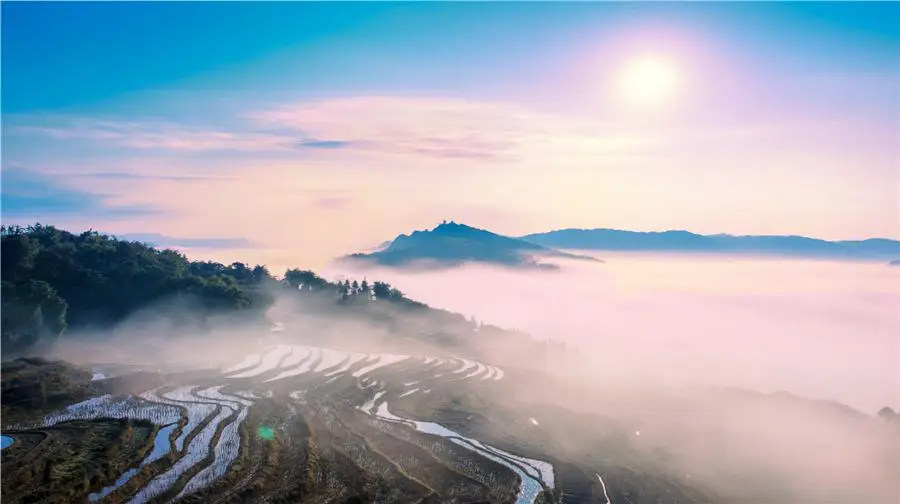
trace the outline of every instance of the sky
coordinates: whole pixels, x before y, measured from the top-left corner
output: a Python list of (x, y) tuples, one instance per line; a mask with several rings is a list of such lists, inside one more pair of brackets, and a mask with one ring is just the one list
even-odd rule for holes
[(650, 230), (683, 229), (701, 233), (797, 234), (828, 239), (900, 238), (900, 5), (893, 3), (271, 3), (248, 2), (148, 3), (4, 2), (2, 10), (2, 219), (5, 224), (39, 222), (70, 228), (253, 244), (249, 253), (316, 266), (338, 255), (370, 248), (403, 232), (432, 227), (447, 218), (512, 236), (568, 227)]

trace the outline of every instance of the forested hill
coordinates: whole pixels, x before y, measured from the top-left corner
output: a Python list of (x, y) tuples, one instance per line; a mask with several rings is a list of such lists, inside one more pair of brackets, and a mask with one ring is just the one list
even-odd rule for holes
[(574, 259), (593, 262), (603, 262), (595, 258), (571, 254), (451, 221), (445, 222), (429, 230), (417, 230), (408, 235), (402, 234), (393, 240), (386, 242), (382, 249), (374, 252), (352, 254), (341, 259), (392, 267), (420, 267), (441, 268), (458, 266), (465, 263), (479, 263), (521, 268), (534, 268), (546, 270), (559, 269), (557, 265), (540, 261), (540, 257), (554, 257), (562, 259)]
[[(60, 337), (77, 337), (78, 330), (110, 327), (144, 309), (167, 302), (184, 310), (171, 310), (200, 323), (214, 315), (231, 314), (262, 321), (265, 310), (271, 306), (276, 295), (305, 299), (321, 309), (335, 308), (333, 313), (345, 313), (374, 319), (388, 329), (440, 344), (459, 344), (461, 338), (479, 330), (484, 334), (511, 335), (516, 333), (489, 326), (479, 326), (461, 315), (433, 309), (405, 297), (402, 292), (383, 282), (352, 281), (330, 282), (309, 271), (289, 268), (279, 281), (262, 265), (249, 266), (238, 262), (228, 265), (213, 262), (191, 261), (178, 251), (155, 248), (145, 243), (124, 240), (94, 231), (75, 234), (49, 226), (37, 224), (28, 227), (2, 226), (2, 346), (5, 354), (22, 352), (39, 342), (51, 342)], [(410, 314), (427, 314), (429, 324), (421, 324), (421, 318)]]

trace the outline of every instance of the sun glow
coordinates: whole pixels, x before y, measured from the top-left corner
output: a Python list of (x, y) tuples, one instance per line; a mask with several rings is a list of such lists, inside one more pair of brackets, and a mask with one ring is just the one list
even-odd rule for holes
[(676, 68), (671, 62), (655, 57), (643, 57), (629, 62), (620, 70), (616, 80), (617, 89), (622, 98), (630, 104), (643, 107), (653, 107), (660, 106), (672, 100), (679, 90), (681, 83), (680, 75)]

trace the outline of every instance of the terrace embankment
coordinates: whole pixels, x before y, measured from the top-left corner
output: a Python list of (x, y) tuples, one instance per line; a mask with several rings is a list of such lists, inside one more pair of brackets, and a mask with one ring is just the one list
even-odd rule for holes
[[(587, 417), (557, 407), (525, 405), (508, 394), (507, 382), (518, 372), (463, 358), (354, 353), (323, 348), (280, 344), (245, 357), (240, 363), (218, 370), (179, 371), (171, 373), (138, 371), (92, 382), (89, 372), (60, 363), (19, 363), (3, 374), (4, 390), (19, 398), (3, 408), (16, 423), (3, 426), (15, 442), (3, 451), (3, 502), (68, 502), (89, 500), (105, 503), (194, 503), (291, 502), (468, 503), (524, 504), (633, 502), (684, 503), (714, 502), (691, 481), (678, 481), (664, 468), (663, 455), (652, 460), (621, 427), (601, 417)], [(22, 398), (43, 381), (52, 394), (37, 404)], [(602, 434), (590, 436), (589, 429), (600, 429)], [(605, 486), (595, 476), (601, 472)]]

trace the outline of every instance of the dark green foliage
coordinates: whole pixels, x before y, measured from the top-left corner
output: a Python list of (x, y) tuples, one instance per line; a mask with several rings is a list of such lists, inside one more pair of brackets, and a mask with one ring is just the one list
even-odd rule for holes
[(311, 271), (296, 269), (288, 269), (285, 273), (282, 283), (290, 289), (299, 291), (304, 294), (310, 294), (319, 295), (331, 292), (342, 304), (355, 304), (372, 301), (372, 295), (376, 300), (389, 301), (398, 306), (426, 308), (424, 304), (407, 298), (401, 291), (384, 282), (376, 281), (370, 285), (366, 279), (361, 281), (346, 279), (331, 283)]
[(411, 300), (388, 283), (348, 280), (332, 283), (308, 270), (288, 269), (279, 284), (264, 265), (251, 266), (238, 262), (228, 265), (207, 261), (190, 261), (178, 251), (157, 248), (143, 243), (123, 240), (93, 231), (75, 234), (49, 226), (37, 224), (28, 227), (2, 226), (2, 344), (5, 351), (17, 353), (32, 348), (37, 342), (52, 342), (67, 330), (74, 334), (78, 329), (107, 327), (122, 321), (139, 311), (158, 304), (171, 301), (185, 309), (165, 314), (181, 323), (201, 322), (211, 315), (244, 312), (260, 315), (272, 304), (275, 287), (340, 305), (363, 307), (374, 301), (389, 301), (391, 306), (406, 309), (426, 309), (426, 305)]
[(388, 284), (388, 283), (376, 281), (373, 285), (372, 290), (376, 299), (402, 299), (406, 297), (402, 292)]
[(11, 226), (2, 226), (2, 343), (5, 350), (21, 350), (40, 340), (58, 337), (67, 328), (110, 325), (125, 319), (137, 310), (170, 298), (184, 297), (192, 300), (202, 308), (195, 313), (200, 316), (219, 311), (232, 311), (266, 307), (272, 300), (258, 289), (264, 283), (273, 280), (263, 265), (252, 268), (239, 262), (228, 266), (210, 262), (191, 262), (182, 254), (173, 250), (158, 250), (146, 244), (121, 240), (93, 231), (74, 234), (49, 226), (36, 224), (26, 228)]
[(329, 287), (329, 283), (325, 280), (313, 272), (296, 269), (290, 269), (285, 272), (284, 281), (293, 288), (299, 288), (301, 287), (305, 290), (310, 290), (314, 291), (323, 289)]
[(15, 351), (26, 348), (42, 339), (55, 339), (67, 328), (66, 317), (68, 305), (48, 283), (38, 280), (30, 279), (18, 284), (3, 280), (2, 286), (0, 314), (2, 318), (2, 345), (8, 351)]

